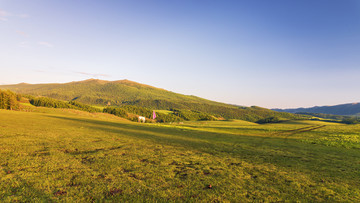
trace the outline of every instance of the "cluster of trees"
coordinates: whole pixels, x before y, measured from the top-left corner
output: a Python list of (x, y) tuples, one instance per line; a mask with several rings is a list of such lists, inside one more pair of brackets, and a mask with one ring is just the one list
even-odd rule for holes
[(359, 124), (360, 122), (360, 118), (356, 117), (346, 117), (348, 118), (344, 118), (341, 122), (347, 124)]
[(119, 117), (128, 118), (128, 114), (127, 111), (123, 110), (125, 109), (112, 107), (106, 107), (108, 108), (104, 108), (103, 111), (105, 113), (107, 113), (115, 115)]
[(201, 120), (216, 120), (214, 116), (210, 114), (197, 111), (187, 110), (171, 109), (172, 112), (173, 110), (173, 114), (183, 119), (188, 121)]
[(163, 113), (157, 113), (156, 121), (157, 120), (159, 122), (176, 122), (183, 121), (184, 119), (175, 115), (172, 113), (165, 114)]
[(150, 109), (144, 107), (128, 105), (124, 105), (116, 108), (122, 109), (127, 112), (130, 113), (143, 116), (150, 119), (152, 116), (153, 111)]
[(61, 101), (54, 99), (46, 97), (39, 97), (37, 98), (31, 98), (29, 101), (32, 105), (37, 106), (47, 107), (54, 108), (71, 108), (72, 106), (67, 102)]
[(84, 104), (76, 101), (70, 101), (69, 103), (74, 109), (81, 110), (93, 113), (96, 112), (100, 112), (102, 111), (98, 108), (93, 107), (89, 105)]
[(80, 110), (90, 112), (101, 112), (101, 110), (97, 108), (84, 104), (74, 101), (67, 102), (54, 99), (46, 97), (36, 97), (38, 98), (31, 97), (29, 100), (30, 103), (35, 106), (39, 106), (53, 108), (64, 108)]
[(260, 124), (273, 123), (279, 123), (281, 121), (280, 118), (276, 117), (266, 117), (268, 118), (261, 119), (256, 122), (256, 123)]
[(19, 102), (21, 98), (21, 95), (16, 94), (8, 90), (0, 90), (0, 109), (3, 109), (14, 110), (19, 108)]

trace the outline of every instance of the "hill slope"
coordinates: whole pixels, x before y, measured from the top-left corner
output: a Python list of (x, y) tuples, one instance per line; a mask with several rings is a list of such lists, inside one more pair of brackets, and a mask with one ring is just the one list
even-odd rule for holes
[[(22, 83), (15, 85), (10, 85), (0, 86), (0, 88), (14, 91), (18, 93), (35, 95), (40, 96), (46, 96), (58, 99), (67, 100), (77, 100), (85, 103), (106, 105), (105, 104), (110, 101), (112, 106), (126, 102), (141, 100), (156, 100), (154, 99), (162, 100), (181, 100), (185, 99), (188, 101), (199, 101), (199, 98), (174, 93), (165, 90), (134, 82), (128, 80), (110, 81), (92, 79), (88, 80), (61, 84), (56, 83), (52, 84), (30, 84)], [(202, 100), (203, 103), (206, 100)]]
[(348, 104), (344, 104), (331, 106), (319, 106), (308, 108), (285, 109), (272, 109), (279, 112), (299, 113), (301, 112), (314, 113), (332, 114), (334, 115), (360, 115), (360, 103), (352, 103)]
[(67, 101), (74, 100), (84, 103), (94, 105), (104, 105), (118, 106), (126, 104), (140, 106), (155, 109), (184, 109), (209, 113), (214, 114), (231, 119), (239, 119), (251, 121), (255, 121), (267, 117), (276, 116), (282, 118), (295, 118), (295, 115), (287, 113), (281, 113), (258, 107), (241, 107), (212, 101), (194, 96), (184, 95), (127, 80), (110, 81), (90, 79), (83, 81), (66, 83), (62, 84), (30, 84), (22, 83), (14, 85), (6, 85), (0, 86), (0, 89), (8, 89), (18, 93), (36, 96), (44, 96)]

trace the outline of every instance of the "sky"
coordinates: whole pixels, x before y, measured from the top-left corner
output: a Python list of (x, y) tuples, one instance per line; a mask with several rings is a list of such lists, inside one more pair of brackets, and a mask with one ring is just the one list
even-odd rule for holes
[(360, 102), (360, 0), (162, 0), (0, 0), (0, 84), (33, 83), (62, 83), (93, 78), (105, 80), (118, 80), (127, 79), (184, 94), (193, 95), (220, 102), (248, 106), (254, 105), (269, 108), (284, 108), (305, 107)]

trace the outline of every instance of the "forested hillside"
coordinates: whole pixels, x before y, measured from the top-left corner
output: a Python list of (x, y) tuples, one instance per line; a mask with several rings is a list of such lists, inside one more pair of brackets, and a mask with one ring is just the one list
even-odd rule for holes
[(90, 105), (111, 106), (115, 107), (117, 106), (132, 105), (153, 109), (174, 110), (172, 109), (189, 110), (210, 114), (228, 119), (240, 119), (254, 122), (267, 117), (277, 117), (285, 119), (295, 119), (303, 116), (280, 112), (276, 112), (268, 109), (257, 107), (241, 107), (208, 100), (194, 96), (184, 95), (158, 88), (126, 80), (112, 81), (91, 79), (83, 81), (60, 84), (28, 84), (24, 83), (13, 85), (0, 86), (0, 89), (8, 89), (21, 94), (36, 96), (43, 96), (66, 101), (76, 101)]

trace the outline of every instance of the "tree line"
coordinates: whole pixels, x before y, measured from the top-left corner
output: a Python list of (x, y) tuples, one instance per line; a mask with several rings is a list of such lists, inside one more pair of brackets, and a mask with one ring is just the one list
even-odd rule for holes
[(51, 108), (63, 108), (80, 110), (90, 112), (101, 112), (101, 110), (97, 108), (79, 102), (73, 101), (66, 102), (46, 97), (31, 97), (29, 100), (30, 103), (35, 106), (39, 106)]

